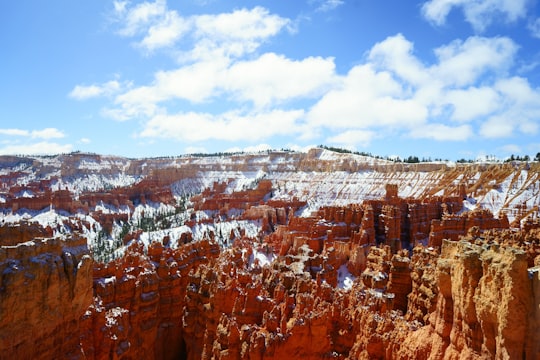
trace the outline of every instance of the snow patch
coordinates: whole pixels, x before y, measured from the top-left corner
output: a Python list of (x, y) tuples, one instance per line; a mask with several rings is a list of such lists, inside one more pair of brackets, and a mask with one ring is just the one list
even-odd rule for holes
[(248, 265), (250, 269), (254, 267), (255, 260), (258, 260), (259, 265), (262, 267), (268, 266), (269, 265), (277, 258), (275, 254), (270, 252), (271, 253), (261, 252), (256, 249), (253, 249), (253, 252), (249, 259)]
[(356, 277), (351, 274), (348, 269), (345, 263), (338, 269), (338, 288), (342, 289), (347, 290), (351, 289), (353, 284)]

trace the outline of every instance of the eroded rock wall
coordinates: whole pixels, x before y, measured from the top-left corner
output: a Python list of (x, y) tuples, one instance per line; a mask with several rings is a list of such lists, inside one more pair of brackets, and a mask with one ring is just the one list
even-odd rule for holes
[(140, 243), (134, 242), (129, 246), (125, 256), (110, 263), (97, 265), (94, 270), (94, 302), (83, 319), (82, 343), (85, 354), (91, 359), (129, 358), (152, 359), (175, 359), (185, 356), (187, 351), (184, 342), (186, 328), (182, 322), (183, 309), (186, 305), (185, 297), (190, 285), (191, 272), (203, 264), (210, 263), (219, 253), (218, 244), (203, 240), (187, 244), (176, 250), (165, 247), (159, 242), (153, 242), (146, 252)]
[(92, 276), (93, 262), (88, 253), (85, 238), (60, 239), (56, 238), (34, 238), (33, 240), (0, 247), (0, 359), (61, 359), (66, 358), (79, 359), (86, 358), (79, 339), (81, 317), (92, 302)]

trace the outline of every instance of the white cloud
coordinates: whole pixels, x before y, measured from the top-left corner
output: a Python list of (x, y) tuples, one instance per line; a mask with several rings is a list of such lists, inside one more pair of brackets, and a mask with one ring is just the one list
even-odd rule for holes
[(368, 54), (367, 63), (353, 67), (338, 86), (328, 92), (312, 107), (307, 116), (308, 122), (313, 126), (335, 130), (339, 129), (351, 132), (362, 130), (385, 132), (403, 132), (414, 138), (429, 138), (441, 141), (469, 139), (474, 133), (473, 125), (456, 126), (453, 122), (467, 122), (480, 123), (480, 135), (488, 138), (510, 136), (517, 131), (524, 133), (536, 133), (539, 127), (540, 109), (540, 90), (532, 88), (525, 78), (506, 77), (514, 63), (517, 46), (512, 40), (503, 37), (487, 38), (474, 36), (463, 41), (457, 40), (435, 50), (436, 62), (432, 64), (423, 64), (414, 53), (414, 45), (399, 34), (374, 45)]
[(184, 99), (196, 103), (201, 102), (209, 98), (214, 92), (218, 84), (220, 75), (224, 70), (225, 65), (218, 62), (200, 62), (192, 65), (185, 66), (175, 70), (167, 71), (160, 71), (155, 74), (153, 85), (147, 86), (142, 86), (134, 88), (127, 92), (118, 96), (115, 101), (118, 104), (122, 104), (129, 107), (138, 107), (144, 109), (155, 109), (158, 103), (172, 99)]
[(290, 20), (271, 13), (263, 7), (256, 7), (252, 9), (239, 9), (229, 13), (193, 16), (191, 20), (194, 25), (192, 35), (195, 46), (180, 57), (181, 60), (190, 61), (215, 59), (219, 57), (232, 58), (238, 58), (253, 52), (258, 49), (260, 45), (290, 25)]
[(19, 145), (8, 145), (4, 147), (0, 148), (0, 154), (5, 155), (38, 155), (55, 154), (68, 153), (72, 151), (72, 145), (68, 144), (60, 144), (48, 142), (38, 142), (38, 143)]
[(430, 0), (432, 1), (425, 2), (422, 6), (422, 13), (425, 18), (430, 21), (439, 26), (444, 24), (449, 13), (453, 6), (461, 6), (464, 2), (464, 0)]
[(163, 18), (160, 22), (153, 25), (149, 28), (146, 36), (141, 41), (139, 45), (148, 50), (152, 51), (158, 48), (171, 46), (185, 34), (189, 31), (190, 26), (189, 22), (182, 18), (174, 10), (164, 13)]
[(533, 89), (526, 79), (518, 77), (500, 79), (495, 83), (493, 87), (500, 95), (499, 109), (483, 123), (480, 129), (480, 134), (485, 137), (490, 138), (500, 138), (509, 137), (513, 135), (517, 132), (528, 135), (533, 135), (539, 132), (540, 123), (540, 89)]
[(505, 22), (514, 22), (526, 16), (528, 0), (431, 0), (424, 3), (422, 7), (422, 15), (429, 21), (439, 26), (445, 24), (446, 19), (453, 8), (461, 8), (464, 14), (466, 22), (469, 22), (476, 31), (481, 32), (485, 30), (490, 24), (502, 18)]
[(308, 119), (311, 124), (333, 128), (350, 128), (361, 129), (387, 127), (408, 127), (420, 125), (426, 120), (427, 110), (423, 104), (414, 101), (411, 97), (407, 97), (407, 92), (395, 78), (388, 72), (376, 72), (370, 65), (360, 65), (352, 68), (344, 79), (340, 87), (327, 93), (313, 106), (308, 115)]
[(412, 138), (427, 139), (433, 139), (439, 141), (462, 141), (467, 140), (473, 136), (473, 131), (471, 125), (451, 126), (443, 124), (433, 123), (425, 124), (420, 127), (412, 128), (409, 134)]
[[(177, 67), (156, 72), (151, 82), (134, 87), (117, 81), (87, 86), (77, 85), (70, 94), (71, 98), (82, 99), (105, 95), (114, 96), (114, 101), (101, 113), (118, 120), (140, 119), (143, 128), (136, 136), (149, 140), (174, 139), (194, 143), (198, 141), (214, 140), (262, 142), (274, 136), (294, 137), (297, 141), (325, 137), (327, 142), (343, 145), (350, 148), (367, 145), (374, 138), (382, 138), (388, 133), (420, 139), (433, 139), (439, 141), (455, 141), (469, 139), (476, 133), (489, 138), (507, 136), (517, 132), (538, 132), (540, 90), (534, 88), (523, 78), (509, 76), (513, 68), (518, 47), (510, 38), (475, 36), (451, 42), (434, 50), (433, 63), (422, 61), (415, 53), (414, 44), (399, 33), (376, 44), (368, 51), (364, 62), (354, 66), (345, 74), (337, 74), (334, 58), (309, 57), (297, 59), (270, 52), (256, 54), (261, 45), (291, 25), (290, 20), (271, 13), (266, 8), (238, 9), (228, 13), (196, 15), (185, 17), (168, 8), (166, 2), (160, 0), (132, 6), (128, 3), (115, 1), (115, 11), (120, 22), (120, 34), (134, 38), (141, 49), (151, 52), (168, 46), (178, 62)], [(473, 1), (471, 5), (462, 0), (434, 0), (424, 4), (424, 15), (432, 21), (442, 24), (452, 9), (459, 8), (476, 20), (484, 13), (483, 24), (489, 24), (494, 14), (503, 15), (509, 20), (519, 17), (518, 7), (501, 0)], [(340, 6), (342, 1), (318, 1), (321, 6)], [(496, 11), (490, 10), (494, 3), (505, 5)], [(182, 48), (175, 47), (182, 40)]]
[(103, 96), (108, 96), (113, 95), (121, 91), (123, 87), (117, 80), (112, 80), (102, 84), (84, 85), (76, 85), (72, 91), (67, 95), (70, 97), (77, 100), (84, 100), (96, 97)]
[(31, 132), (31, 137), (33, 138), (48, 139), (57, 138), (61, 138), (65, 137), (65, 134), (59, 130), (55, 128), (44, 128), (46, 129), (39, 130), (35, 130)]
[(321, 12), (325, 12), (333, 10), (342, 5), (345, 3), (343, 0), (311, 0), (310, 2), (315, 4), (318, 5), (316, 9), (316, 11)]
[(135, 45), (147, 51), (153, 51), (157, 49), (171, 46), (184, 37), (189, 37), (192, 42), (192, 48), (181, 54), (180, 59), (191, 61), (202, 59), (210, 59), (216, 56), (237, 57), (252, 52), (259, 47), (262, 42), (275, 35), (290, 23), (289, 19), (283, 18), (275, 14), (270, 14), (268, 10), (259, 6), (252, 9), (238, 9), (228, 13), (196, 15), (187, 17), (180, 16), (177, 11), (169, 9), (165, 0), (157, 0), (153, 2), (145, 2), (129, 8), (125, 3), (115, 2), (114, 17), (120, 25), (119, 35), (129, 37), (142, 37)]
[(128, 4), (128, 1), (114, 1), (113, 4), (114, 8), (114, 12), (117, 16), (121, 14), (125, 13), (127, 4)]
[(473, 83), (479, 79), (479, 77), (490, 71), (503, 74), (512, 64), (518, 47), (511, 39), (503, 37), (488, 38), (475, 36), (469, 38), (464, 41), (456, 40), (445, 46), (442, 46), (435, 50), (439, 63), (437, 66), (433, 67), (431, 75), (441, 79), (448, 85), (465, 86)]
[(88, 138), (81, 138), (79, 141), (80, 143), (85, 144), (90, 144), (91, 142), (92, 141)]
[(140, 137), (161, 138), (168, 138), (192, 142), (208, 140), (249, 141), (259, 141), (277, 135), (290, 135), (301, 132), (303, 126), (298, 122), (303, 116), (303, 110), (284, 111), (280, 110), (274, 110), (269, 112), (244, 114), (234, 111), (216, 115), (192, 112), (169, 115), (165, 114), (158, 115), (149, 120), (144, 130), (140, 133)]
[(291, 60), (282, 55), (267, 53), (256, 59), (251, 61), (238, 62), (231, 66), (223, 77), (224, 82), (221, 86), (225, 89), (237, 95), (241, 101), (251, 101), (258, 106), (271, 104), (276, 101), (284, 101), (302, 97), (309, 97), (322, 94), (323, 90), (328, 90), (335, 79), (335, 65), (333, 59), (329, 58), (325, 59), (318, 57), (309, 57), (298, 61)]
[(500, 76), (505, 75), (512, 64), (518, 47), (509, 38), (493, 38), (471, 37), (464, 41), (457, 40), (434, 50), (437, 62), (431, 65), (424, 64), (414, 55), (414, 45), (402, 35), (398, 34), (374, 45), (370, 51), (368, 58), (373, 67), (380, 72), (389, 72), (392, 79), (402, 87), (402, 96), (414, 93), (414, 99), (420, 104), (430, 107), (431, 115), (436, 116), (446, 105), (445, 92), (454, 89), (462, 89), (476, 83), (484, 76), (491, 73)]
[(470, 87), (468, 88), (451, 90), (446, 94), (445, 101), (453, 106), (452, 119), (461, 122), (466, 122), (482, 116), (488, 115), (499, 108), (500, 102), (500, 94), (491, 87)]
[(125, 120), (142, 116), (151, 117), (159, 111), (160, 104), (169, 100), (178, 99), (186, 100), (192, 103), (208, 102), (222, 95), (236, 101), (243, 102), (251, 102), (258, 107), (269, 105), (277, 102), (290, 101), (294, 99), (319, 96), (333, 84), (336, 78), (334, 59), (310, 58), (294, 61), (272, 53), (267, 53), (258, 58), (248, 61), (239, 61), (228, 67), (229, 63), (221, 58), (217, 58), (212, 61), (203, 61), (181, 67), (175, 70), (156, 72), (152, 85), (134, 88), (116, 97), (115, 102), (118, 106), (113, 109), (108, 109), (103, 113), (118, 120)]
[(378, 67), (384, 69), (388, 69), (395, 73), (400, 78), (413, 85), (423, 84), (431, 80), (430, 74), (426, 71), (426, 67), (413, 55), (414, 46), (413, 43), (409, 41), (401, 34), (396, 35), (389, 37), (383, 41), (375, 44), (369, 52), (369, 61)]
[(505, 116), (497, 115), (489, 118), (488, 120), (481, 124), (480, 131), (480, 135), (486, 138), (502, 138), (507, 137), (512, 135), (514, 129), (514, 125), (512, 121)]
[(121, 23), (121, 27), (118, 33), (123, 36), (133, 36), (141, 32), (144, 32), (153, 22), (162, 17), (163, 17), (167, 10), (166, 4), (166, 0), (157, 0), (154, 2), (144, 2), (128, 9), (129, 2), (125, 1), (114, 1), (114, 15), (116, 16), (116, 20)]
[(196, 16), (194, 20), (198, 37), (224, 40), (235, 39), (251, 40), (254, 39), (266, 39), (276, 35), (282, 28), (288, 24), (289, 20), (274, 14), (270, 14), (267, 9), (258, 6), (252, 9), (239, 9), (229, 13), (223, 13), (215, 15), (204, 15)]
[(18, 129), (0, 129), (0, 135), (15, 136), (29, 136), (30, 133), (26, 130)]

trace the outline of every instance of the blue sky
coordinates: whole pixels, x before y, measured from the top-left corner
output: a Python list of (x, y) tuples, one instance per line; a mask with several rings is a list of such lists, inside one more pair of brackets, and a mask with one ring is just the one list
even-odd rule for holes
[(324, 144), (386, 156), (418, 156), (453, 160), (488, 155), (504, 158), (512, 154), (534, 156), (540, 149), (540, 7), (535, 0), (431, 0), (427, 1), (375, 0), (234, 1), (203, 0), (109, 1), (35, 1), (3, 1), (0, 5), (0, 154), (49, 154), (80, 151), (136, 157), (176, 155), (195, 152), (248, 151), (271, 148), (305, 149), (310, 146)]

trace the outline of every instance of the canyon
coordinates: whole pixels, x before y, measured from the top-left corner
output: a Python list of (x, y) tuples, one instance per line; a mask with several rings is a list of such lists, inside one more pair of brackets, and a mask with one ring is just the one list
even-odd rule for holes
[(528, 162), (458, 164), (449, 162), (408, 164), (316, 148), (307, 152), (277, 151), (219, 156), (134, 159), (78, 153), (46, 157), (0, 156), (0, 359), (323, 359), (540, 359), (540, 163)]

